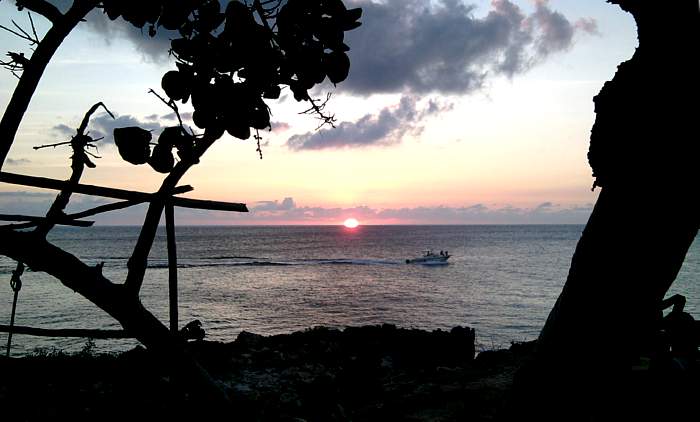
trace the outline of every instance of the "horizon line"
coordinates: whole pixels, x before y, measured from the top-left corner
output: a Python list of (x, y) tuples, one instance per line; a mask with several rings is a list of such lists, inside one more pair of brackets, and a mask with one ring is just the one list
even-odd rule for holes
[[(367, 227), (404, 226), (585, 226), (587, 223), (399, 223), (377, 224), (361, 224), (356, 228)], [(346, 227), (341, 223), (330, 223), (302, 224), (294, 223), (292, 224), (176, 224), (176, 226), (185, 227), (278, 227), (282, 226), (291, 227)], [(97, 223), (90, 227), (82, 227), (60, 226), (66, 228), (76, 229), (100, 227), (141, 227), (141, 224), (99, 224)], [(158, 227), (165, 227), (165, 224), (159, 224)]]

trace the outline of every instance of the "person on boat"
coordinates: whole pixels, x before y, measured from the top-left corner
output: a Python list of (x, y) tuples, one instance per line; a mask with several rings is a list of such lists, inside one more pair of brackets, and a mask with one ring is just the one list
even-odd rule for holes
[(440, 254), (440, 256), (444, 256), (444, 253), (441, 249)]

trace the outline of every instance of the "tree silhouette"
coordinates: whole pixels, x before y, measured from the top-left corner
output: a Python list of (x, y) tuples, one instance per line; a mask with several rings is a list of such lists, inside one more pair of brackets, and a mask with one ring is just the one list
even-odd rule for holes
[[(197, 362), (187, 356), (180, 336), (172, 332), (142, 305), (139, 296), (147, 265), (147, 260), (163, 210), (172, 212), (172, 204), (244, 212), (245, 205), (190, 200), (172, 196), (192, 189), (176, 186), (182, 177), (225, 132), (241, 139), (256, 137), (260, 154), (259, 131), (270, 127), (270, 111), (264, 100), (278, 98), (282, 88), (289, 87), (296, 100), (310, 103), (306, 113), (316, 115), (325, 124), (333, 124), (333, 116), (324, 112), (325, 103), (311, 98), (308, 91), (327, 78), (336, 85), (347, 77), (350, 64), (346, 53), (350, 48), (343, 42), (344, 32), (358, 27), (362, 9), (347, 9), (341, 0), (254, 0), (250, 2), (230, 1), (222, 12), (219, 0), (75, 0), (65, 14), (45, 0), (16, 0), (18, 10), (26, 9), (49, 20), (52, 25), (42, 39), (38, 39), (30, 13), (31, 31), (12, 32), (36, 45), (30, 58), (11, 51), (3, 65), (18, 76), (18, 83), (0, 123), (0, 163), (4, 162), (31, 98), (47, 65), (62, 42), (90, 11), (100, 8), (112, 20), (120, 18), (154, 36), (161, 29), (176, 31), (179, 36), (171, 41), (170, 53), (175, 57), (176, 68), (163, 76), (161, 83), (167, 99), (152, 91), (176, 113), (180, 124), (164, 130), (151, 151), (151, 133), (139, 127), (115, 128), (114, 139), (122, 159), (134, 165), (149, 164), (155, 171), (167, 174), (155, 195), (78, 184), (85, 167), (95, 168), (89, 149), (95, 140), (85, 133), (90, 117), (103, 103), (95, 104), (87, 113), (69, 144), (72, 150), (70, 179), (66, 182), (2, 173), (2, 181), (51, 188), (60, 187), (61, 191), (44, 218), (21, 216), (14, 219), (26, 222), (0, 227), (0, 253), (18, 261), (17, 278), (25, 264), (34, 271), (43, 271), (57, 278), (61, 283), (85, 297), (118, 321), (129, 334), (176, 366), (181, 374), (204, 389), (207, 395), (225, 403), (226, 399)], [(101, 266), (90, 267), (76, 257), (47, 241), (45, 237), (56, 224), (87, 225), (79, 218), (148, 201), (148, 209), (135, 247), (128, 261), (128, 273), (123, 284), (112, 282), (102, 275)], [(70, 215), (64, 211), (73, 193), (87, 193), (120, 198), (126, 201)], [(189, 101), (194, 108), (193, 121), (204, 132), (198, 133), (185, 127), (179, 118), (178, 105)], [(17, 230), (34, 226), (33, 232)]]
[[(589, 419), (604, 409), (602, 402), (622, 404), (625, 393), (630, 391), (630, 369), (641, 355), (654, 357), (661, 321), (662, 300), (678, 273), (700, 224), (700, 210), (697, 199), (700, 177), (698, 170), (700, 146), (697, 141), (697, 108), (694, 104), (700, 92), (696, 54), (700, 45), (700, 13), (697, 0), (681, 0), (665, 5), (641, 0), (609, 0), (634, 16), (638, 29), (639, 46), (631, 59), (621, 64), (612, 80), (606, 83), (594, 100), (596, 116), (588, 155), (595, 179), (594, 187), (601, 187), (600, 195), (575, 251), (566, 283), (539, 337), (537, 361), (521, 371), (517, 393), (522, 408), (532, 407), (539, 420), (547, 415), (555, 419)], [(570, 409), (578, 409), (575, 416)]]

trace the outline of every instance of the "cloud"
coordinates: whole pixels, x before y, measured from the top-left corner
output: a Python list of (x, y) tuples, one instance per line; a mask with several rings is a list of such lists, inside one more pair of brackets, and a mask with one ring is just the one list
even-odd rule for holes
[(75, 0), (48, 0), (48, 3), (50, 3), (54, 5), (63, 13), (65, 13), (72, 5), (74, 1)]
[(58, 124), (52, 128), (52, 132), (53, 131), (60, 136), (64, 136), (71, 137), (75, 135), (77, 130), (76, 128), (72, 128), (65, 124)]
[(7, 214), (17, 214), (24, 215), (41, 216), (45, 214), (56, 193), (33, 191), (5, 191), (0, 193), (0, 213)]
[(565, 50), (572, 46), (575, 32), (579, 31), (590, 32), (596, 29), (595, 20), (589, 18), (573, 23), (560, 13), (552, 10), (546, 0), (537, 0), (534, 13), (527, 15), (516, 5), (508, 0), (492, 0), (490, 13), (483, 17), (474, 17), (475, 6), (466, 4), (458, 0), (440, 0), (429, 2), (422, 0), (386, 0), (381, 3), (367, 0), (357, 0), (350, 3), (363, 8), (362, 26), (347, 35), (347, 43), (350, 47), (351, 69), (349, 78), (339, 87), (343, 91), (363, 95), (382, 93), (410, 92), (417, 93), (438, 92), (446, 94), (464, 94), (481, 88), (489, 77), (496, 75), (514, 76), (525, 71), (554, 53)]
[(600, 35), (596, 20), (589, 17), (579, 19), (572, 24), (563, 14), (552, 10), (548, 6), (548, 0), (536, 0), (536, 9), (531, 18), (535, 23), (536, 31), (540, 34), (536, 39), (536, 48), (542, 57), (545, 57), (551, 53), (568, 49), (573, 45), (573, 39), (576, 31), (581, 31), (590, 35)]
[[(94, 221), (98, 225), (141, 225), (146, 214), (148, 205), (146, 204), (138, 204), (124, 209), (85, 218)], [(71, 201), (67, 207), (67, 213), (75, 213), (90, 209), (110, 203), (116, 202), (117, 200), (85, 195), (73, 195)], [(163, 215), (161, 217), (161, 224), (165, 224)]]
[[(529, 15), (510, 0), (491, 0), (491, 8), (485, 16), (475, 17), (476, 6), (459, 0), (346, 0), (347, 7), (363, 7), (362, 26), (346, 34), (346, 43), (350, 46), (351, 70), (349, 78), (339, 86), (341, 91), (362, 95), (397, 92), (464, 94), (481, 88), (489, 77), (502, 74), (510, 77), (526, 71), (552, 54), (571, 48), (576, 32), (597, 34), (597, 23), (593, 18), (585, 17), (574, 22), (551, 8), (547, 0), (535, 0), (535, 10)], [(155, 37), (150, 37), (147, 30), (137, 29), (120, 18), (113, 22), (100, 10), (95, 10), (87, 18), (85, 27), (101, 36), (108, 44), (116, 39), (124, 39), (130, 42), (146, 61), (163, 62), (167, 60), (171, 39), (180, 37), (176, 32), (159, 28)], [(56, 0), (63, 7), (72, 2)], [(222, 9), (228, 1), (222, 0)]]
[(384, 108), (377, 114), (367, 114), (355, 122), (342, 122), (335, 127), (293, 136), (288, 139), (287, 146), (293, 150), (309, 150), (332, 149), (355, 147), (364, 147), (378, 145), (390, 145), (400, 143), (406, 134), (419, 135), (423, 128), (421, 123), (425, 118), (453, 108), (450, 104), (444, 104), (434, 100), (429, 100), (426, 105), (419, 107), (419, 102), (416, 96), (403, 96), (397, 106)]
[(163, 28), (158, 28), (155, 36), (151, 37), (148, 33), (148, 26), (143, 29), (137, 28), (120, 18), (112, 22), (102, 10), (96, 9), (87, 16), (86, 21), (86, 28), (98, 34), (109, 44), (116, 39), (124, 39), (130, 42), (146, 61), (153, 62), (163, 62), (167, 61), (169, 53), (171, 39), (180, 38), (179, 34), (175, 31), (170, 31)]
[[(39, 216), (45, 215), (58, 192), (42, 191), (6, 191), (0, 193), (0, 213)], [(126, 209), (94, 216), (86, 219), (96, 221), (97, 224), (141, 224), (146, 212), (146, 205), (140, 204)], [(67, 208), (67, 213), (73, 213), (93, 208), (115, 201), (103, 198), (74, 194)]]
[(498, 206), (490, 206), (483, 204), (476, 204), (468, 206), (443, 206), (394, 208), (380, 209), (366, 206), (340, 207), (300, 206), (291, 198), (286, 198), (282, 201), (263, 201), (250, 208), (250, 213), (228, 213), (186, 210), (179, 210), (178, 221), (185, 224), (338, 224), (351, 216), (364, 224), (527, 224), (585, 224), (593, 208), (593, 204), (579, 205), (563, 205), (546, 202), (530, 208), (516, 207), (508, 205)]
[(256, 205), (251, 208), (251, 212), (257, 212), (261, 213), (268, 212), (287, 211), (295, 209), (296, 205), (292, 197), (286, 197), (282, 202), (274, 201), (261, 201), (256, 203)]
[(553, 203), (549, 202), (546, 202), (542, 203), (535, 208), (535, 210), (543, 212), (547, 212), (555, 208), (555, 206)]
[(574, 25), (576, 29), (583, 31), (591, 35), (595, 35), (599, 36), (601, 34), (599, 30), (598, 25), (596, 20), (592, 18), (582, 18), (577, 20)]
[(378, 218), (382, 220), (394, 220), (403, 221), (413, 224), (432, 224), (436, 223), (447, 224), (581, 224), (586, 222), (592, 209), (592, 205), (582, 206), (561, 206), (547, 202), (532, 208), (524, 208), (509, 206), (491, 207), (481, 204), (465, 207), (448, 207), (444, 206), (392, 209), (382, 210), (377, 213)]
[[(155, 139), (165, 127), (154, 121), (142, 121), (135, 117), (130, 115), (119, 115), (114, 119), (106, 113), (102, 113), (91, 119), (88, 125), (89, 135), (96, 139), (104, 137), (103, 143), (114, 144), (113, 134), (113, 130), (117, 128), (133, 126), (137, 126), (152, 132)], [(70, 137), (75, 135), (76, 129), (63, 124), (58, 124), (51, 129), (59, 135)]]
[(15, 159), (11, 158), (7, 158), (4, 163), (7, 165), (13, 166), (17, 166), (29, 164), (31, 163), (31, 160), (23, 158)]
[[(169, 31), (159, 27), (155, 37), (150, 37), (148, 33), (148, 26), (143, 29), (137, 28), (120, 18), (112, 22), (101, 9), (96, 9), (89, 13), (86, 18), (84, 27), (100, 36), (108, 44), (117, 39), (124, 39), (130, 42), (146, 61), (153, 62), (165, 62), (168, 58), (168, 53), (170, 46), (170, 40), (176, 38), (180, 37), (176, 31)], [(50, 0), (49, 2), (57, 6), (63, 12), (67, 11), (73, 3), (73, 0)]]
[(569, 47), (572, 43), (575, 29), (575, 25), (568, 21), (568, 19), (560, 13), (552, 10), (548, 6), (548, 0), (536, 0), (536, 9), (528, 23), (539, 36), (534, 37), (535, 47), (539, 55), (546, 57), (550, 52), (561, 51)]
[(251, 208), (251, 212), (247, 214), (219, 214), (211, 224), (220, 223), (224, 221), (251, 224), (293, 223), (300, 224), (336, 224), (351, 216), (362, 222), (376, 224), (556, 224), (582, 224), (586, 222), (592, 210), (592, 204), (567, 206), (546, 202), (531, 208), (525, 208), (509, 206), (489, 206), (482, 204), (459, 207), (444, 206), (378, 209), (365, 206), (342, 208), (334, 208), (298, 206), (292, 198), (286, 198), (282, 201), (265, 201)]
[(290, 129), (291, 128), (290, 124), (285, 122), (279, 121), (275, 121), (270, 123), (272, 130), (273, 133), (277, 133), (286, 131)]
[[(484, 204), (452, 207), (448, 206), (393, 208), (381, 209), (366, 206), (340, 207), (300, 206), (290, 196), (281, 200), (261, 201), (250, 207), (250, 213), (231, 213), (214, 211), (183, 209), (176, 210), (178, 224), (196, 224), (338, 224), (347, 218), (353, 217), (366, 224), (584, 224), (590, 215), (593, 205), (564, 205), (547, 202), (531, 208), (524, 208), (509, 206), (488, 206)], [(54, 192), (0, 191), (0, 211), (7, 214), (44, 215), (55, 196)], [(96, 220), (98, 224), (141, 224), (146, 211), (146, 206), (142, 204), (127, 209), (99, 215), (89, 219)], [(82, 195), (73, 195), (67, 212), (76, 212), (113, 202), (110, 200)]]
[(54, 196), (49, 193), (43, 192), (14, 191), (2, 191), (0, 194), (0, 198), (6, 199), (7, 198), (16, 199), (29, 198), (33, 198), (46, 199)]
[[(181, 111), (180, 116), (183, 121), (192, 120), (193, 113), (191, 112), (182, 112)], [(161, 119), (168, 120), (177, 120), (177, 116), (174, 112), (172, 113), (171, 113), (160, 116)], [(157, 115), (151, 115), (156, 117), (149, 120), (156, 120), (158, 119)], [(148, 116), (147, 118), (151, 117), (152, 116)]]

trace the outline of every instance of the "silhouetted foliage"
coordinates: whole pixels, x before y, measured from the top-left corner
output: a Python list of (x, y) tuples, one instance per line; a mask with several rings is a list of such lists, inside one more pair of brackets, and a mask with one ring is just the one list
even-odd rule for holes
[[(333, 125), (334, 117), (323, 112), (327, 98), (323, 102), (310, 98), (309, 90), (327, 78), (335, 84), (344, 80), (349, 72), (348, 46), (343, 43), (345, 32), (358, 27), (362, 9), (347, 9), (341, 0), (254, 0), (250, 2), (230, 1), (222, 12), (219, 0), (75, 0), (65, 14), (45, 0), (16, 0), (17, 8), (42, 15), (53, 25), (39, 41), (30, 12), (31, 32), (13, 22), (18, 31), (2, 28), (37, 46), (30, 59), (19, 53), (9, 52), (10, 60), (0, 63), (20, 79), (0, 123), (0, 163), (4, 162), (27, 108), (48, 63), (65, 38), (92, 10), (101, 9), (111, 20), (122, 19), (154, 36), (161, 30), (176, 31), (179, 37), (171, 40), (170, 54), (175, 58), (176, 70), (167, 71), (160, 82), (168, 100), (152, 90), (154, 95), (174, 111), (180, 124), (164, 129), (154, 144), (150, 131), (136, 126), (116, 128), (113, 134), (120, 157), (134, 165), (149, 164), (155, 171), (167, 174), (156, 194), (150, 194), (79, 184), (84, 169), (96, 167), (89, 157), (98, 158), (90, 150), (98, 140), (90, 137), (86, 131), (91, 116), (100, 106), (112, 115), (101, 102), (96, 104), (87, 112), (71, 141), (39, 146), (34, 149), (67, 145), (71, 147), (71, 176), (67, 182), (6, 173), (0, 175), (6, 182), (61, 190), (45, 217), (9, 216), (25, 223), (0, 226), (0, 253), (18, 261), (18, 270), (26, 264), (34, 271), (44, 271), (94, 303), (121, 323), (125, 331), (173, 364), (184, 380), (191, 380), (197, 393), (219, 405), (228, 401), (206, 372), (184, 352), (183, 342), (188, 339), (201, 339), (205, 334), (198, 320), (186, 325), (181, 332), (171, 332), (143, 306), (139, 299), (149, 254), (164, 208), (168, 229), (169, 248), (175, 244), (172, 207), (176, 205), (233, 211), (247, 211), (245, 205), (179, 198), (174, 195), (192, 190), (190, 186), (176, 186), (181, 178), (225, 132), (240, 139), (249, 139), (254, 131), (261, 157), (259, 130), (270, 129), (270, 110), (264, 99), (278, 99), (283, 89), (290, 88), (296, 100), (310, 102), (307, 114), (314, 114), (325, 124)], [(74, 256), (47, 241), (46, 236), (56, 224), (89, 225), (93, 223), (76, 219), (134, 205), (148, 201), (149, 207), (136, 245), (128, 263), (128, 274), (123, 284), (114, 283), (103, 276), (101, 264), (91, 268)], [(121, 199), (125, 201), (66, 216), (65, 210), (74, 191)], [(177, 104), (190, 102), (194, 108), (193, 121), (204, 133), (198, 133), (183, 125)], [(31, 233), (17, 229), (35, 228)]]
[[(257, 131), (270, 128), (270, 110), (264, 99), (279, 99), (283, 87), (289, 87), (296, 101), (311, 101), (311, 108), (324, 122), (333, 124), (333, 116), (324, 115), (321, 105), (310, 97), (308, 91), (327, 77), (334, 85), (345, 80), (351, 64), (346, 53), (350, 48), (344, 43), (344, 32), (358, 27), (362, 9), (347, 10), (341, 0), (306, 1), (302, 0), (254, 2), (250, 6), (239, 1), (230, 1), (223, 12), (218, 0), (162, 1), (112, 1), (102, 2), (104, 11), (112, 21), (120, 17), (138, 28), (148, 27), (149, 35), (154, 36), (161, 27), (178, 33), (180, 37), (172, 40), (170, 52), (176, 59), (177, 70), (168, 71), (161, 80), (161, 86), (170, 100), (168, 104), (177, 112), (176, 102), (191, 102), (194, 108), (193, 121), (198, 128), (207, 130), (213, 138), (218, 138), (226, 131), (232, 136), (245, 140), (251, 137), (251, 129), (256, 131), (256, 139), (260, 139)], [(169, 139), (174, 131), (154, 148), (150, 158), (144, 156), (143, 137), (133, 127), (121, 134), (118, 144), (123, 158), (133, 164), (149, 163), (156, 171), (167, 173), (174, 167), (172, 148), (176, 148), (180, 156), (187, 155), (196, 137), (181, 128), (178, 142)]]

